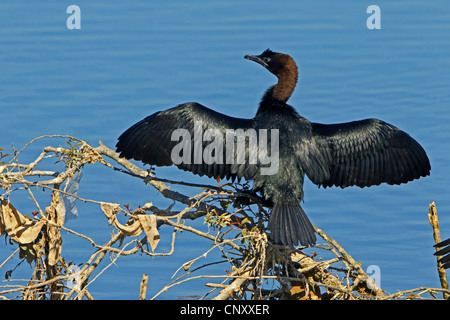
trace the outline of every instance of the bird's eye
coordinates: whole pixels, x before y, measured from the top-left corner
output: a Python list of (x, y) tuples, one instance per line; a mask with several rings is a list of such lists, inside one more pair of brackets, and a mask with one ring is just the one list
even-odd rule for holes
[(265, 63), (269, 63), (271, 60), (271, 58), (269, 57), (264, 57), (263, 60)]

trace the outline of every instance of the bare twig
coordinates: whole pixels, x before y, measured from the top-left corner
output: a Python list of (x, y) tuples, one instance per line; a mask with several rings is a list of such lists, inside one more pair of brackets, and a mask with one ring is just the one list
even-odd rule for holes
[(142, 278), (140, 286), (140, 290), (139, 299), (141, 300), (145, 300), (146, 296), (148, 280), (148, 275), (144, 273)]

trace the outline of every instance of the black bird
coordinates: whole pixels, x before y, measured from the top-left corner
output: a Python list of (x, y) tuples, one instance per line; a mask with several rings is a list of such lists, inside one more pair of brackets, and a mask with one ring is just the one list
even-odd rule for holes
[[(116, 148), (123, 158), (139, 160), (150, 165), (167, 166), (174, 164), (179, 168), (200, 175), (223, 179), (244, 179), (253, 181), (253, 191), (258, 192), (272, 205), (268, 226), (272, 242), (289, 245), (313, 246), (316, 242), (314, 228), (300, 205), (303, 195), (304, 174), (315, 184), (325, 187), (337, 186), (341, 187), (356, 186), (363, 187), (377, 185), (384, 182), (391, 185), (404, 183), (429, 175), (431, 169), (429, 160), (423, 148), (406, 133), (381, 120), (371, 119), (332, 125), (313, 123), (298, 114), (287, 102), (297, 84), (298, 72), (296, 64), (290, 56), (267, 49), (260, 55), (246, 55), (245, 59), (257, 62), (277, 77), (279, 81), (265, 92), (255, 117), (251, 119), (235, 118), (216, 112), (196, 102), (185, 103), (164, 111), (154, 113), (131, 127), (120, 136)], [(273, 174), (263, 174), (262, 169), (268, 166), (261, 161), (251, 163), (249, 154), (256, 149), (258, 156), (270, 148), (257, 148), (251, 140), (245, 145), (246, 161), (242, 163), (233, 158), (234, 162), (200, 161), (199, 148), (195, 148), (195, 135), (213, 128), (215, 142), (225, 141), (227, 130), (255, 130), (258, 138), (262, 137), (265, 128), (269, 142), (278, 142), (278, 161), (273, 161), (278, 170)], [(184, 161), (173, 161), (172, 152), (184, 138), (192, 143), (182, 150)], [(226, 159), (225, 151), (216, 150), (210, 154), (217, 159)], [(208, 141), (202, 140), (199, 145), (204, 148), (213, 140), (210, 134)], [(171, 137), (175, 129), (185, 129), (184, 134)], [(273, 138), (268, 132), (275, 132), (278, 128), (278, 137)], [(177, 149), (176, 155), (181, 156), (181, 150)], [(239, 139), (233, 138), (236, 146)]]
[(443, 266), (446, 269), (450, 268), (450, 238), (434, 245), (434, 247), (439, 248), (444, 247), (433, 254), (437, 256), (442, 256), (439, 260), (440, 264), (441, 262)]

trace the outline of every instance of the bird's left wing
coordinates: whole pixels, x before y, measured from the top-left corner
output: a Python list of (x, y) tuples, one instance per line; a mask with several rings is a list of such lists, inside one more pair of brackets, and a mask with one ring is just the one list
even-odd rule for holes
[(325, 187), (338, 186), (343, 187), (354, 186), (365, 187), (382, 183), (395, 184), (403, 183), (429, 175), (431, 167), (428, 157), (421, 145), (406, 133), (387, 123), (375, 118), (331, 125), (312, 123), (312, 132), (313, 138), (328, 167), (330, 174), (326, 179), (315, 179), (314, 183)]
[(442, 256), (439, 260), (440, 264), (441, 262), (443, 266), (446, 269), (450, 268), (450, 238), (434, 245), (434, 247), (439, 248), (441, 249), (437, 251), (433, 254), (437, 256)]

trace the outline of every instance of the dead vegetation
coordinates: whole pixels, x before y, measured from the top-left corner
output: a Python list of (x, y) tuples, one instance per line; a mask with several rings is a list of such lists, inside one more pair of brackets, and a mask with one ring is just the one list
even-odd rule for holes
[[(0, 169), (1, 201), (0, 234), (17, 249), (8, 257), (2, 257), (0, 264), (5, 278), (0, 285), (0, 299), (96, 299), (90, 292), (90, 286), (110, 266), (118, 259), (125, 259), (129, 255), (141, 254), (142, 260), (149, 256), (161, 259), (175, 253), (176, 239), (179, 232), (190, 232), (211, 242), (202, 255), (183, 263), (164, 287), (152, 297), (147, 296), (148, 274), (143, 274), (140, 291), (137, 295), (142, 299), (156, 299), (167, 290), (171, 290), (182, 283), (201, 278), (208, 279), (201, 299), (333, 299), (341, 300), (354, 299), (433, 299), (448, 298), (449, 293), (445, 270), (439, 269), (442, 288), (417, 288), (388, 295), (339, 244), (320, 229), (315, 230), (324, 241), (312, 249), (279, 247), (270, 243), (264, 231), (267, 212), (257, 199), (252, 198), (253, 205), (236, 205), (236, 197), (252, 197), (243, 191), (246, 186), (229, 184), (222, 186), (201, 185), (157, 178), (150, 170), (144, 170), (124, 159), (100, 142), (99, 146), (93, 147), (81, 140), (70, 136), (39, 136), (20, 150), (13, 150), (7, 155), (0, 149)], [(182, 206), (181, 210), (175, 210), (173, 206), (164, 209), (147, 200), (134, 210), (123, 204), (105, 202), (98, 199), (86, 199), (69, 192), (70, 183), (84, 167), (97, 164), (142, 180), (147, 184), (156, 189), (166, 198)], [(105, 216), (105, 223), (114, 226), (115, 230), (106, 243), (97, 243), (91, 235), (67, 228), (64, 224), (67, 207), (64, 203), (68, 198), (91, 204), (97, 212)], [(65, 254), (61, 229), (92, 245), (92, 254), (86, 261), (78, 262), (75, 269), (70, 256)], [(219, 251), (228, 264), (228, 270), (222, 274), (203, 274), (193, 273), (192, 266), (213, 250)], [(5, 265), (15, 254), (32, 266), (30, 279), (19, 281), (14, 278), (14, 270), (4, 270)], [(32, 161), (23, 164), (20, 160), (34, 142), (46, 139), (51, 142), (65, 140), (64, 146), (48, 146)], [(36, 209), (28, 214), (21, 213), (12, 201), (12, 195), (20, 190), (26, 192)], [(157, 250), (160, 239), (159, 229), (163, 224), (171, 228), (171, 250), (162, 252)], [(178, 185), (191, 187), (195, 196), (189, 196), (176, 191)], [(205, 228), (193, 228), (188, 221), (202, 218), (205, 222)], [(437, 221), (436, 210), (432, 202), (430, 224)], [(104, 269), (99, 268), (100, 262), (106, 257), (110, 257), (110, 262)], [(64, 164), (64, 170), (58, 172), (55, 168), (55, 160)], [(48, 206), (43, 208), (41, 197), (47, 197)]]

